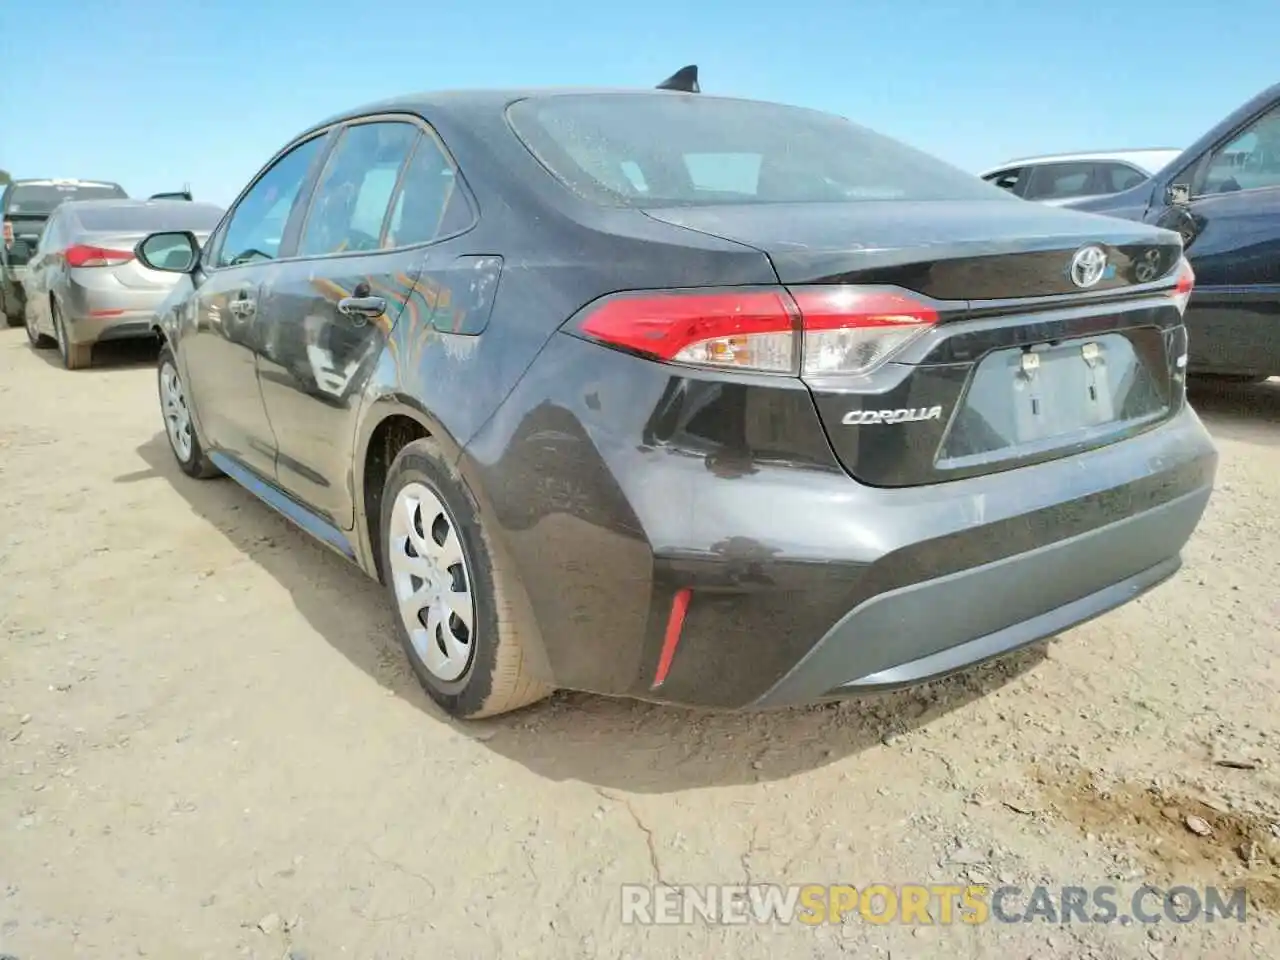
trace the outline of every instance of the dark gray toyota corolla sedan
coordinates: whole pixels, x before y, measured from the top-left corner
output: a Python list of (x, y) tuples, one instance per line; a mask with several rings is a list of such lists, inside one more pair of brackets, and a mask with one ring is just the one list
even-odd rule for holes
[(302, 132), (264, 166), (203, 246), (172, 232), (144, 239), (137, 254), (155, 269), (180, 269), (182, 286), (160, 317), (159, 396), (170, 442), (183, 471), (198, 478), (225, 474), (385, 584), (408, 656), (426, 689), (452, 715), (475, 717), (515, 709), (559, 687), (730, 709), (812, 702), (929, 679), (1049, 636), (1125, 603), (1173, 574), (1211, 494), (1217, 453), (1183, 393), (1187, 343), (1181, 316), (1194, 282), (1174, 232), (1027, 203), (954, 168), (837, 117), (804, 109), (669, 89), (454, 92), (413, 96), (348, 112)]

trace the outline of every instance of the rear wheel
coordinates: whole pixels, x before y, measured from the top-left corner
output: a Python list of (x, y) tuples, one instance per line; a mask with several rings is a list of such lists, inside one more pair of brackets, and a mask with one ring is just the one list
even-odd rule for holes
[(214, 465), (202, 448), (188, 404), (183, 383), (171, 348), (166, 344), (161, 349), (158, 360), (158, 380), (159, 398), (167, 436), (174, 456), (183, 472), (197, 479), (208, 479), (219, 475), (221, 471)]
[(483, 512), (460, 475), (431, 439), (407, 444), (392, 464), (384, 486), (380, 532), (383, 571), (403, 647), (421, 684), (440, 707), (455, 717), (476, 718), (508, 712), (538, 701), (553, 692), (550, 686), (531, 675), (528, 653), (536, 640), (530, 619), (520, 614), (516, 600), (520, 587), (509, 567), (484, 532)]
[(90, 367), (92, 360), (92, 344), (76, 344), (71, 342), (62, 315), (57, 305), (55, 301), (51, 305), (51, 313), (55, 332), (55, 336), (64, 367), (69, 370), (76, 370)]

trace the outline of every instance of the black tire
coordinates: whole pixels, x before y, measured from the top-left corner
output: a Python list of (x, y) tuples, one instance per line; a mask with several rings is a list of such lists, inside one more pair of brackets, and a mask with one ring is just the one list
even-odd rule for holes
[(24, 324), (30, 346), (34, 349), (46, 349), (53, 345), (53, 341), (46, 335), (38, 332), (31, 321), (33, 314), (29, 311), (24, 319)]
[[(422, 439), (406, 445), (395, 458), (384, 484), (378, 542), (383, 575), (401, 643), (418, 680), (435, 702), (451, 716), (472, 719), (510, 712), (548, 697), (554, 690), (530, 670), (530, 652), (541, 647), (523, 589), (507, 560), (484, 533), (484, 513), (465, 481), (432, 440)], [(465, 672), (453, 682), (444, 682), (431, 671), (417, 653), (400, 612), (392, 566), (392, 515), (399, 492), (410, 483), (422, 484), (438, 497), (447, 511), (462, 548), (474, 606), (470, 658)]]
[(92, 344), (74, 344), (70, 342), (63, 318), (56, 302), (51, 302), (51, 309), (52, 320), (55, 328), (57, 345), (64, 367), (69, 370), (78, 370), (88, 368), (92, 362)]
[[(184, 473), (196, 479), (211, 479), (221, 475), (219, 468), (209, 459), (199, 438), (193, 417), (190, 421), (190, 450), (185, 459), (170, 433), (169, 426), (165, 412), (165, 405), (163, 380), (166, 373), (166, 367), (171, 368), (181, 385), (181, 377), (173, 352), (166, 342), (160, 350), (157, 362), (157, 386), (161, 409), (165, 435), (176, 461)], [(185, 384), (182, 388), (185, 403)]]

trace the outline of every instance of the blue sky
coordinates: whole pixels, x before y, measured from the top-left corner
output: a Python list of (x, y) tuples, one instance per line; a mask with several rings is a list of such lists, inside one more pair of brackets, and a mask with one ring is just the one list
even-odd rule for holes
[(198, 197), (227, 204), (273, 152), (304, 127), (347, 107), (410, 91), (456, 87), (599, 84), (650, 86), (687, 62), (699, 63), (704, 91), (782, 101), (831, 110), (974, 171), (1021, 154), (1132, 146), (1185, 146), (1227, 112), (1280, 77), (1275, 50), (1280, 7), (1274, 0), (1237, 0), (1215, 12), (1209, 4), (1173, 0), (1151, 5), (999, 0), (793, 0), (634, 0), (628, 3), (507, 0), (382, 0), (229, 0), (11, 1), (0, 4), (0, 65), (6, 78), (0, 102), (0, 166), (16, 177), (54, 176), (114, 179), (136, 196), (191, 184)]

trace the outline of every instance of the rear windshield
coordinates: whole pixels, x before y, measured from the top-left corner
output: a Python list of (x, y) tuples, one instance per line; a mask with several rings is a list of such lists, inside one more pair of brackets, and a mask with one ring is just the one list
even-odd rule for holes
[(131, 205), (75, 208), (75, 218), (86, 231), (151, 232), (169, 230), (189, 230), (195, 232), (212, 230), (221, 218), (223, 210), (215, 206), (184, 201), (171, 200), (136, 206)]
[(1018, 200), (972, 175), (903, 144), (829, 114), (796, 107), (702, 96), (635, 94), (574, 94), (525, 99), (508, 109), (509, 122), (519, 138), (554, 176), (582, 195), (605, 203), (644, 206), (887, 200)]
[(128, 196), (120, 186), (113, 184), (18, 184), (11, 185), (6, 201), (5, 213), (47, 216), (59, 204), (68, 200), (80, 200), (122, 198)]

